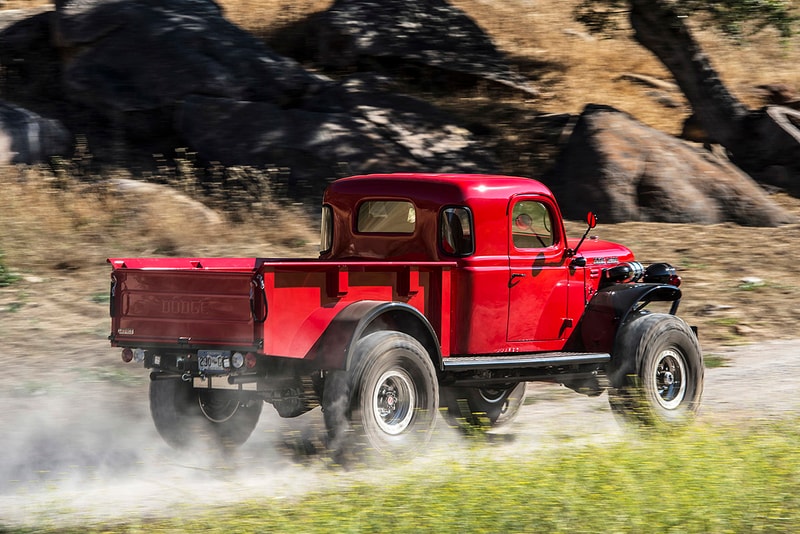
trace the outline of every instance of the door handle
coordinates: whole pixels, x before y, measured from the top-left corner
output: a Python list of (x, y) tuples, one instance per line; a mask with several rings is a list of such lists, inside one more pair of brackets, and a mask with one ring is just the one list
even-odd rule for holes
[(514, 280), (518, 278), (522, 278), (526, 275), (523, 273), (512, 273), (509, 280), (508, 285), (509, 289), (510, 288), (516, 285), (514, 281)]

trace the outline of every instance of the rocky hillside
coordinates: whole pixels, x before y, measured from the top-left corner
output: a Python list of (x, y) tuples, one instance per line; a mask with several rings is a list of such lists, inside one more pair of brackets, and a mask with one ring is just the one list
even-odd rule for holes
[[(3, 132), (8, 141), (0, 162), (28, 164), (72, 157), (76, 146), (91, 157), (90, 171), (120, 167), (145, 179), (189, 156), (197, 165), (200, 188), (206, 192), (232, 189), (228, 168), (245, 167), (266, 170), (268, 179), (292, 199), (314, 203), (325, 183), (342, 175), (390, 170), (497, 172), (541, 178), (566, 201), (589, 198), (606, 221), (722, 222), (758, 225), (785, 224), (793, 219), (745, 175), (730, 167), (725, 153), (700, 144), (671, 141), (647, 130), (654, 127), (667, 137), (676, 134), (691, 111), (663, 67), (634, 42), (624, 29), (608, 39), (588, 35), (572, 18), (572, 4), (507, 2), (487, 8), (480, 2), (373, 3), (357, 0), (284, 4), (245, 1), (172, 2), (166, 7), (143, 2), (64, 1), (53, 6), (10, 2), (0, 14)], [(749, 59), (740, 46), (702, 31), (697, 20), (697, 35), (726, 74), (727, 51), (737, 46), (736, 66), (746, 62), (755, 67), (727, 83), (746, 105), (759, 106), (776, 93), (756, 89), (767, 84), (793, 92), (792, 43), (787, 44), (780, 62), (759, 48)], [(789, 187), (795, 171), (780, 162), (752, 177)], [(599, 108), (619, 113), (613, 128), (577, 128), (580, 115), (588, 123)], [(597, 177), (632, 167), (623, 184)], [(614, 134), (614, 130), (644, 130), (627, 141)], [(772, 53), (776, 36), (763, 35), (760, 42)], [(673, 187), (678, 179), (688, 179), (687, 186)], [(682, 165), (664, 171), (674, 159)]]

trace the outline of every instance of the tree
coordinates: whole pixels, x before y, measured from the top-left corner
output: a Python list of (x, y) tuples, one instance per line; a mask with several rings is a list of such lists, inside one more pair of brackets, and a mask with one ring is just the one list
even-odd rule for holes
[(678, 2), (648, 1), (638, 2), (631, 0), (583, 0), (575, 7), (575, 17), (594, 32), (602, 32), (620, 28), (618, 22), (621, 17), (626, 15), (634, 8), (641, 9), (651, 7), (659, 8), (655, 4), (670, 4), (677, 16), (683, 18), (693, 15), (703, 15), (720, 30), (734, 38), (742, 38), (756, 33), (767, 27), (773, 27), (785, 38), (792, 35), (800, 18), (792, 12), (790, 3), (784, 0), (685, 0)]
[[(612, 31), (617, 28), (620, 16), (629, 16), (635, 39), (658, 57), (671, 73), (692, 107), (696, 117), (711, 139), (725, 147), (735, 163), (758, 179), (779, 185), (796, 195), (800, 195), (800, 185), (785, 179), (787, 173), (793, 177), (800, 176), (800, 114), (788, 109), (767, 108), (760, 110), (750, 110), (727, 89), (684, 21), (689, 14), (704, 15), (720, 29), (734, 38), (742, 38), (769, 26), (776, 28), (783, 37), (789, 37), (800, 19), (794, 14), (787, 2), (776, 0), (686, 0), (679, 2), (672, 0), (583, 0), (576, 9), (576, 18), (595, 31)], [(780, 179), (775, 179), (775, 167), (781, 168)]]

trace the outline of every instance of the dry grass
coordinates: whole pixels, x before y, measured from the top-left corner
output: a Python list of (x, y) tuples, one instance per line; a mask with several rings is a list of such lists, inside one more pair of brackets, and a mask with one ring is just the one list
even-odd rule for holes
[(225, 17), (236, 24), (243, 27), (256, 34), (261, 34), (266, 31), (299, 21), (311, 13), (326, 10), (333, 2), (329, 0), (277, 0), (273, 1), (253, 0), (222, 0), (218, 2), (223, 8)]
[[(506, 53), (564, 68), (545, 71), (539, 82), (546, 92), (541, 100), (529, 104), (542, 112), (559, 113), (578, 113), (586, 103), (601, 103), (611, 105), (628, 112), (645, 123), (676, 135), (691, 110), (682, 95), (676, 92), (669, 94), (680, 106), (668, 109), (655, 101), (653, 89), (619, 79), (623, 73), (636, 73), (672, 82), (672, 76), (655, 57), (631, 38), (630, 31), (626, 31), (612, 39), (588, 38), (585, 29), (570, 16), (576, 1), (541, 0), (532, 5), (522, 0), (494, 3), (490, 10), (481, 0), (461, 0), (454, 3), (474, 17), (487, 30)], [(800, 59), (800, 37), (783, 43), (771, 32), (764, 32), (747, 43), (738, 44), (710, 29), (703, 29), (702, 21), (689, 21), (695, 30), (694, 35), (702, 45), (731, 91), (748, 105), (758, 107), (763, 104), (754, 89), (759, 84), (784, 83), (800, 91), (800, 72), (796, 67)]]
[(2, 9), (26, 9), (38, 7), (43, 6), (48, 6), (53, 4), (53, 1), (42, 0), (7, 0), (3, 2)]
[(234, 222), (216, 212), (207, 217), (204, 208), (186, 196), (165, 191), (139, 191), (117, 187), (111, 180), (128, 178), (124, 173), (81, 181), (69, 175), (60, 176), (42, 167), (11, 166), (0, 168), (0, 211), (3, 215), (3, 223), (0, 227), (0, 248), (7, 263), (22, 272), (35, 272), (43, 269), (76, 270), (103, 264), (106, 258), (112, 256), (148, 256), (152, 255), (193, 256), (227, 255), (262, 256), (268, 251), (273, 254), (306, 255), (314, 253), (318, 237), (315, 224), (310, 218), (289, 205), (266, 198), (253, 210), (242, 206), (245, 220)]

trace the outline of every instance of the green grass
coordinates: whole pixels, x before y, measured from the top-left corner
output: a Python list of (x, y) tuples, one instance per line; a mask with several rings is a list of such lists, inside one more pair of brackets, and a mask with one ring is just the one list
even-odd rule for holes
[(10, 313), (15, 313), (22, 309), (25, 305), (25, 303), (23, 302), (15, 301), (17, 302), (12, 302), (7, 305), (5, 309), (5, 311), (9, 312)]
[(6, 264), (4, 256), (2, 252), (0, 252), (0, 287), (5, 287), (9, 286), (18, 280), (19, 276), (11, 272)]
[(313, 493), (290, 499), (267, 498), (218, 509), (205, 515), (154, 521), (132, 519), (123, 524), (98, 526), (93, 531), (132, 532), (371, 532), (633, 532), (794, 532), (800, 530), (800, 460), (798, 420), (757, 424), (748, 428), (699, 426), (683, 432), (670, 432), (663, 435), (635, 434), (610, 443), (580, 445), (573, 442), (549, 450), (521, 450), (515, 458), (494, 459), (489, 446), (472, 451), (458, 461), (406, 472), (398, 477), (396, 468), (391, 474), (374, 473), (373, 482), (348, 484), (330, 493)]
[(110, 302), (110, 293), (105, 292), (103, 293), (97, 293), (92, 295), (89, 300), (94, 303), (101, 304), (106, 304)]
[(740, 323), (740, 319), (735, 317), (726, 317), (722, 318), (714, 319), (711, 323), (722, 326), (735, 326)]
[(749, 281), (744, 281), (740, 283), (736, 288), (743, 291), (754, 291), (762, 288), (766, 288), (768, 285), (768, 283), (762, 280), (747, 280)]
[(720, 355), (716, 354), (705, 354), (703, 358), (704, 360), (705, 367), (709, 369), (724, 367), (730, 366), (730, 359)]

